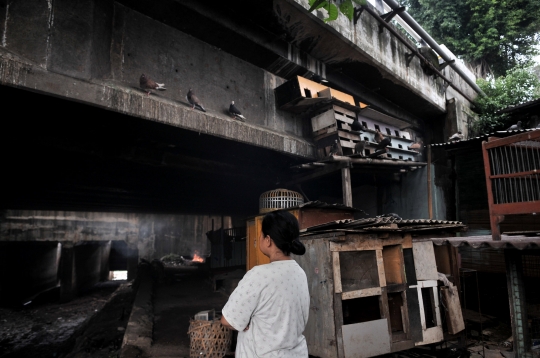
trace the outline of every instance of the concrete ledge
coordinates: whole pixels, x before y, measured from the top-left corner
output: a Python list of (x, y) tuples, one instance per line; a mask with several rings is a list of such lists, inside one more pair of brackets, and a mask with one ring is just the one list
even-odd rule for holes
[(305, 139), (277, 132), (254, 125), (222, 116), (218, 113), (209, 112), (205, 113), (190, 108), (187, 103), (174, 101), (154, 95), (148, 96), (142, 91), (136, 88), (126, 87), (113, 82), (96, 82), (77, 79), (48, 71), (4, 50), (0, 50), (0, 84), (36, 92), (103, 108), (132, 116), (138, 117), (197, 132), (220, 137), (277, 151), (299, 157), (315, 159), (315, 146)]
[(126, 353), (135, 350), (145, 352), (152, 346), (153, 322), (154, 319), (152, 298), (153, 282), (149, 270), (142, 270), (139, 277), (140, 281), (136, 296), (123, 339), (121, 353), (121, 357), (132, 356)]

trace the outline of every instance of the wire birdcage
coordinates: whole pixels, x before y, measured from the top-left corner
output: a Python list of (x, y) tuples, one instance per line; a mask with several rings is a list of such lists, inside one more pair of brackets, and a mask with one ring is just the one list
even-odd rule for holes
[(304, 203), (303, 197), (300, 193), (293, 191), (285, 189), (276, 189), (269, 191), (265, 192), (260, 196), (259, 203), (259, 213), (265, 213), (276, 210), (289, 208), (298, 206)]

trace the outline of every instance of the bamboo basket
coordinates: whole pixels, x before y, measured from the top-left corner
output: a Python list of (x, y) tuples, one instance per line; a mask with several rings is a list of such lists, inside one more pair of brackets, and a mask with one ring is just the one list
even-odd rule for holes
[(221, 324), (217, 319), (213, 321), (197, 320), (190, 320), (190, 326), (188, 332), (190, 336), (190, 358), (219, 358), (223, 357), (229, 352), (231, 344), (232, 331)]

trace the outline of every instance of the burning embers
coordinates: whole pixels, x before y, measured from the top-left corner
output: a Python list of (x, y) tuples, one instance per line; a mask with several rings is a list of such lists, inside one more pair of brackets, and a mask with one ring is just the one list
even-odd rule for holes
[(183, 256), (175, 254), (170, 254), (162, 257), (161, 261), (167, 266), (177, 267), (186, 266), (197, 266), (202, 264), (205, 262), (205, 258), (200, 255), (199, 251), (195, 250), (192, 256)]
[(191, 261), (193, 262), (204, 263), (204, 261), (205, 261), (203, 257), (199, 256), (199, 253), (196, 249), (193, 255), (193, 257)]

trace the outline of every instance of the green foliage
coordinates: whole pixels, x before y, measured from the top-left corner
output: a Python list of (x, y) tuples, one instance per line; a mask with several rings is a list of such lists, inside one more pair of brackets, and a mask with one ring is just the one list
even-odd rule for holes
[[(325, 22), (336, 20), (338, 17), (338, 5), (340, 11), (350, 20), (352, 20), (354, 16), (354, 4), (363, 5), (367, 5), (367, 0), (309, 0), (310, 9), (307, 11), (311, 12), (317, 9), (323, 8), (327, 10), (328, 14), (328, 18), (324, 19)], [(336, 2), (336, 4), (333, 3)]]
[(510, 120), (507, 115), (498, 112), (503, 109), (540, 98), (540, 80), (534, 73), (532, 67), (524, 68), (517, 67), (507, 72), (506, 76), (501, 76), (495, 79), (493, 78), (487, 80), (479, 79), (477, 81), (478, 86), (484, 91), (487, 97), (478, 96), (475, 102), (475, 111), (479, 113), (479, 117), (472, 127), (474, 134), (490, 133), (497, 130), (503, 130), (507, 128), (511, 125)]
[(450, 1), (430, 0), (403, 0), (402, 4), (407, 6), (407, 10), (414, 19), (438, 42), (445, 45), (455, 54), (474, 64), (484, 67), (488, 65), (495, 75), (503, 75), (512, 67), (528, 65), (532, 58), (538, 51), (535, 47), (540, 39), (540, 1), (536, 0), (454, 0)]

